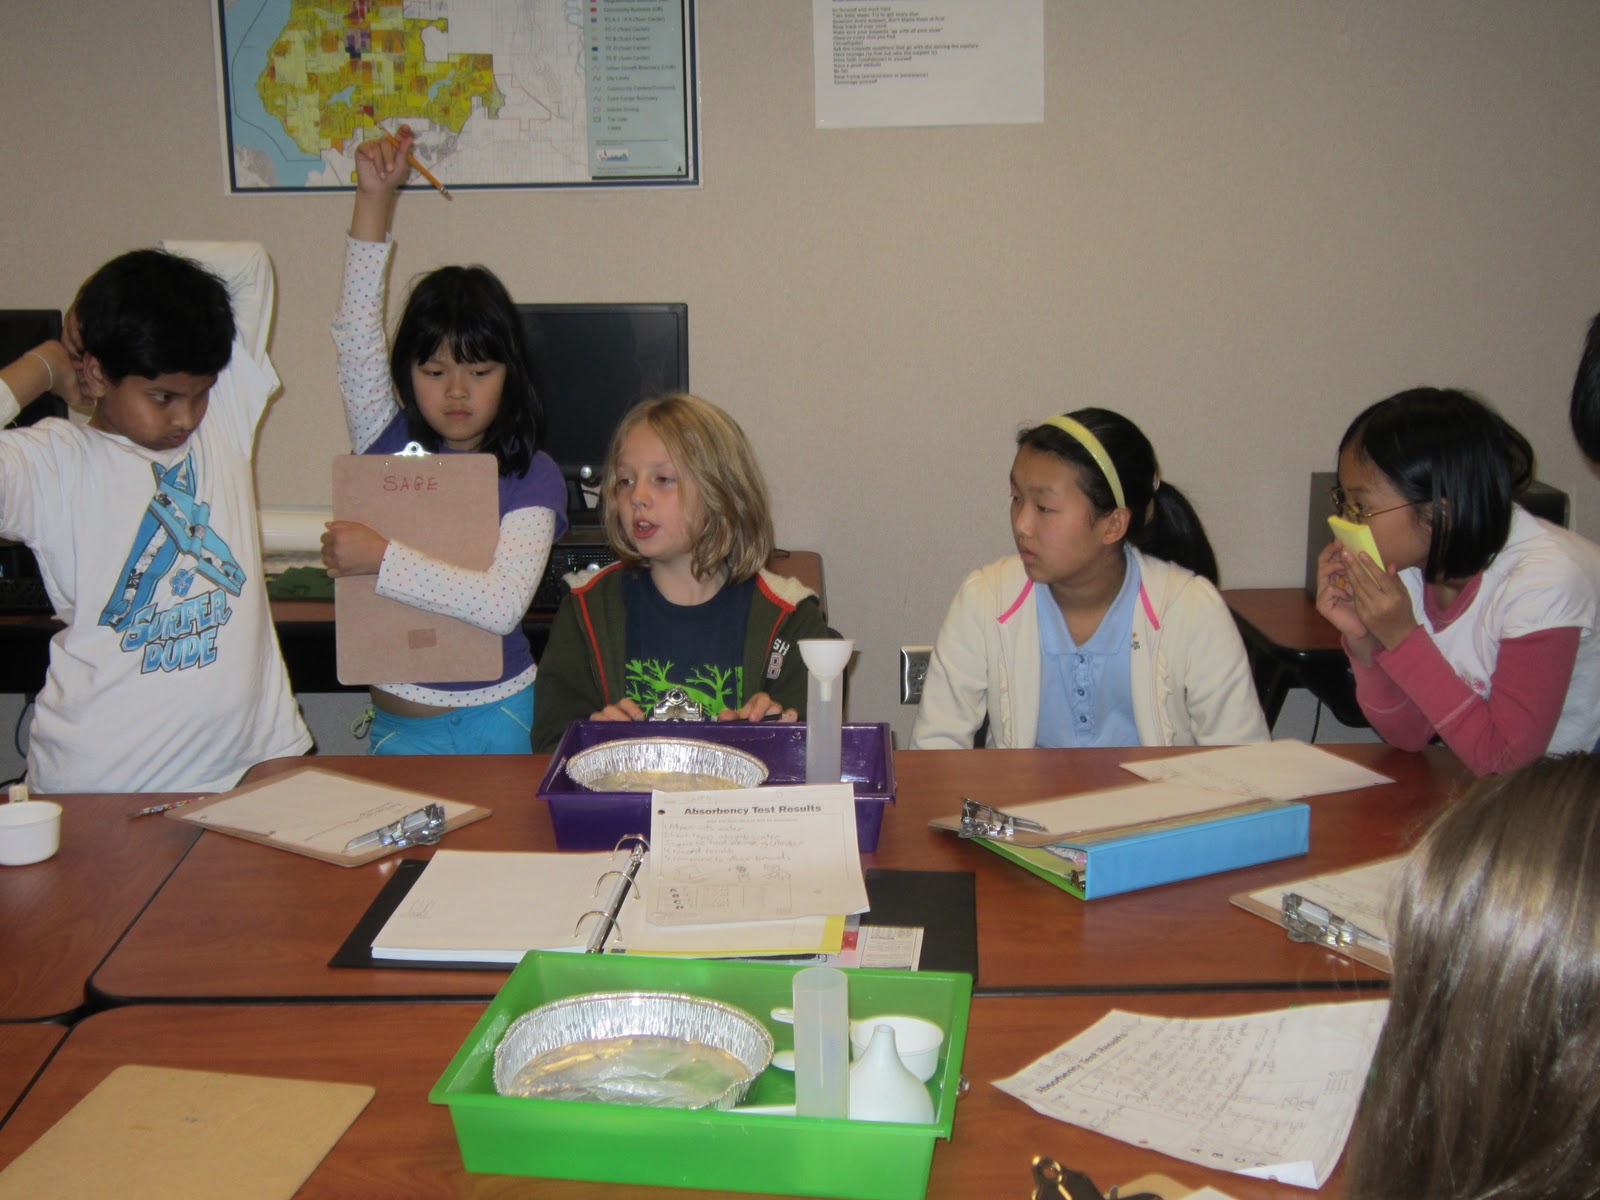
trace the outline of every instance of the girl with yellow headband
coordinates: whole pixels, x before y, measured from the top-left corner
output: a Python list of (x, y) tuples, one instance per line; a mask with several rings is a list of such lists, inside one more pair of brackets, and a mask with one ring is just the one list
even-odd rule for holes
[(1154, 450), (1135, 424), (1114, 412), (1089, 407), (1022, 431), (1011, 473), (1011, 525), (1017, 553), (973, 572), (963, 583), (940, 629), (912, 736), (913, 748), (968, 748), (987, 719), (987, 744), (998, 747), (1235, 744), (1269, 738), (1240, 637), (1216, 586), (1216, 560), (1197, 515), (1179, 491), (1161, 478)]

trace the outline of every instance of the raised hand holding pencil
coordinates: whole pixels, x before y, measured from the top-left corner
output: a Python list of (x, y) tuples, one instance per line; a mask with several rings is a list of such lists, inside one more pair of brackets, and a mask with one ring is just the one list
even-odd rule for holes
[(423, 165), (410, 150), (412, 135), (409, 126), (401, 126), (401, 135), (407, 139), (405, 144), (391, 132), (384, 130), (384, 137), (390, 144), (403, 152), (408, 163), (413, 168), (447, 200), (454, 199), (443, 183)]
[[(433, 175), (420, 165), (412, 152), (414, 136), (409, 126), (402, 125), (396, 135), (380, 128), (378, 137), (369, 139), (357, 147), (355, 155), (358, 200), (377, 198), (383, 201), (375, 216), (382, 222), (381, 229), (386, 232), (389, 226), (398, 192), (414, 169), (424, 176), (448, 200), (451, 194)], [(353, 226), (351, 232), (359, 238), (364, 238), (363, 232)], [(362, 204), (357, 204), (357, 219), (362, 216)]]

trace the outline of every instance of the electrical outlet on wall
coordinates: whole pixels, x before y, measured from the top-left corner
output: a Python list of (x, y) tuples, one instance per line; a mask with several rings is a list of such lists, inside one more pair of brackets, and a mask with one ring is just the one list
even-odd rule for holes
[(907, 646), (900, 649), (900, 699), (902, 704), (919, 704), (933, 647), (925, 646)]

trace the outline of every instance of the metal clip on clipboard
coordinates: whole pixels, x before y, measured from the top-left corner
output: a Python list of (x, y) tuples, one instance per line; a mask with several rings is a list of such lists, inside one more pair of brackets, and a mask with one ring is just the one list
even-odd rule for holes
[(617, 881), (603, 909), (591, 909), (580, 915), (574, 929), (574, 935), (581, 931), (583, 923), (591, 917), (598, 919), (585, 944), (584, 950), (586, 954), (604, 953), (607, 942), (613, 932), (620, 934), (618, 920), (621, 910), (630, 890), (638, 891), (637, 878), (650, 847), (644, 835), (630, 834), (619, 839), (613, 849), (613, 854), (631, 841), (628, 862), (621, 870), (612, 869), (605, 872), (596, 880), (596, 892), (606, 878), (614, 876)]
[[(985, 838), (1031, 848), (1048, 848), (1072, 835), (1068, 834), (1055, 835), (1049, 832), (1046, 826), (1036, 821), (1006, 813), (989, 805), (964, 797), (961, 815), (954, 829), (961, 839)], [(1075, 866), (1068, 866), (1065, 876), (1074, 887), (1081, 889), (1085, 886), (1086, 875), (1079, 852), (1057, 854)]]
[(1035, 1156), (1031, 1165), (1034, 1181), (1033, 1200), (1163, 1200), (1154, 1193), (1145, 1192), (1119, 1197), (1118, 1187), (1113, 1186), (1108, 1193), (1102, 1194), (1089, 1176), (1065, 1167), (1055, 1160), (1046, 1156)]
[(980, 837), (1009, 840), (1018, 832), (1045, 833), (1047, 828), (1038, 822), (1025, 818), (1018, 818), (986, 804), (964, 797), (957, 835), (964, 839)]
[(1347, 919), (1297, 893), (1284, 893), (1282, 901), (1283, 924), (1291, 941), (1317, 943), (1331, 948), (1352, 947), (1364, 942), (1369, 947), (1387, 948), (1386, 939), (1362, 929)]
[(444, 831), (446, 817), (443, 805), (436, 803), (430, 803), (397, 820), (351, 839), (345, 845), (343, 853), (354, 854), (378, 846), (388, 849), (403, 849), (415, 845), (431, 845), (438, 842)]

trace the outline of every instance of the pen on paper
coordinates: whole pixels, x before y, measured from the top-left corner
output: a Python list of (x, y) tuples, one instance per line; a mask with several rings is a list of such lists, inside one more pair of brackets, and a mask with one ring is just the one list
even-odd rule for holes
[[(420, 162), (414, 153), (407, 152), (406, 157), (409, 164), (448, 201), (454, 199), (447, 187)], [(398, 147), (402, 145), (399, 139), (391, 132), (384, 130), (383, 135), (388, 141)]]
[(193, 800), (189, 798), (155, 805), (136, 810), (128, 814), (129, 818), (134, 818), (158, 814), (189, 805)]

